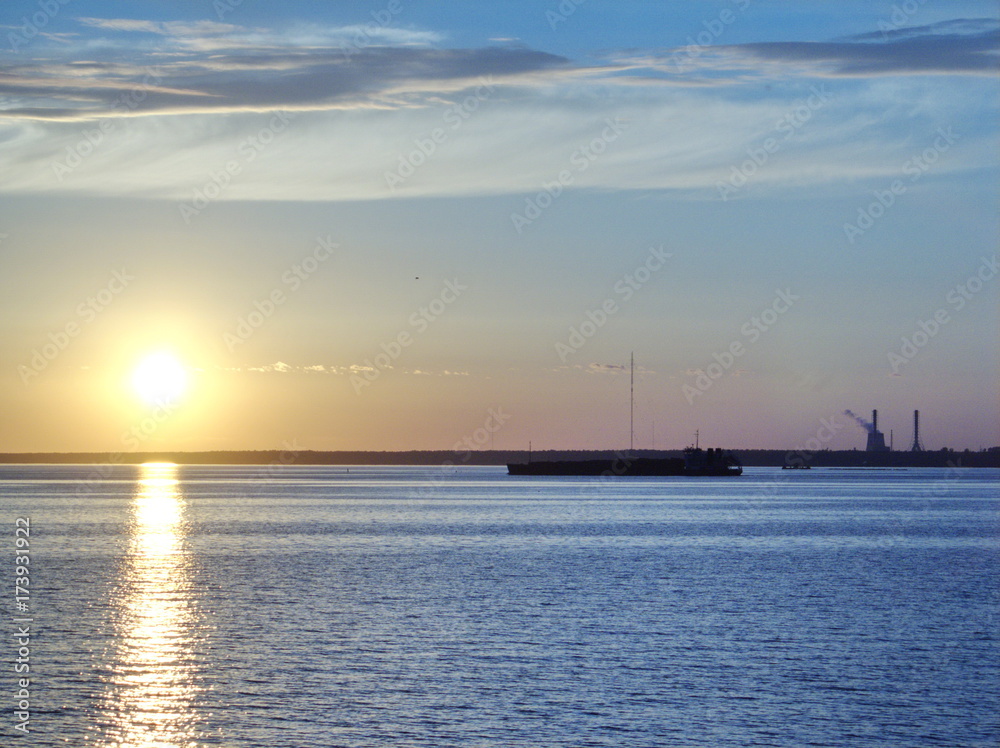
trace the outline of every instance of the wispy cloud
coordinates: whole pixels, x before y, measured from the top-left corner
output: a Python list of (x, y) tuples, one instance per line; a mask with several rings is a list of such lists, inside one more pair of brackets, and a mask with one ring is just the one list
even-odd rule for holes
[(846, 37), (844, 41), (873, 41), (878, 42), (895, 41), (904, 39), (953, 35), (987, 35), (996, 33), (998, 26), (997, 18), (958, 18), (939, 22), (934, 24), (915, 26), (888, 27), (875, 31)]
[[(280, 30), (254, 29), (207, 21), (190, 23), (120, 19), (82, 18), (81, 23), (89, 29), (112, 33), (83, 47), (90, 57), (81, 59), (79, 46), (70, 50), (52, 46), (36, 59), (11, 58), (0, 81), (0, 94), (10, 98), (3, 115), (9, 118), (77, 120), (110, 116), (285, 110), (316, 110), (372, 106), (413, 105), (413, 99), (461, 89), (486, 76), (503, 81), (568, 66), (568, 59), (523, 48), (440, 49), (432, 46), (444, 38), (439, 33), (382, 27), (325, 27), (301, 24)], [(114, 107), (120, 92), (140, 86), (144, 92), (142, 106), (127, 111)], [(365, 45), (359, 46), (355, 39), (364, 30)], [(144, 44), (142, 36), (154, 37)]]
[(193, 22), (170, 21), (164, 22), (135, 19), (81, 17), (76, 20), (86, 26), (121, 32), (143, 32), (172, 37), (181, 40), (187, 37), (199, 37), (231, 34), (240, 30), (240, 26), (204, 20)]
[[(1000, 29), (995, 19), (956, 19), (932, 25), (868, 33), (831, 41), (788, 41), (708, 46), (689, 56), (684, 49), (634, 50), (613, 54), (601, 65), (582, 65), (560, 56), (516, 45), (469, 49), (440, 48), (445, 38), (440, 32), (390, 27), (328, 26), (301, 23), (278, 29), (253, 28), (211, 21), (163, 21), (83, 17), (76, 45), (50, 43), (33, 58), (7, 54), (0, 92), (10, 99), (3, 116), (36, 119), (80, 119), (121, 114), (113, 105), (121, 91), (141, 84), (147, 93), (142, 106), (126, 113), (133, 115), (285, 109), (324, 109), (365, 106), (401, 106), (404, 91), (411, 106), (415, 98), (458, 89), (484, 76), (527, 85), (552, 85), (567, 77), (600, 78), (604, 84), (622, 88), (649, 83), (709, 87), (752, 82), (766, 76), (790, 74), (856, 78), (921, 74), (994, 75), (1000, 58)], [(365, 45), (357, 45), (358, 34), (364, 33)]]
[[(220, 367), (221, 371), (263, 374), (297, 375), (319, 375), (348, 376), (362, 372), (375, 371), (374, 367), (358, 364), (344, 365), (322, 364), (294, 365), (281, 361), (254, 366), (236, 367)], [(390, 370), (402, 375), (443, 377), (470, 376), (470, 372), (461, 370), (409, 368), (398, 368), (388, 366), (383, 368)]]
[(810, 65), (817, 73), (845, 77), (867, 77), (879, 75), (996, 75), (1000, 49), (1000, 32), (995, 29), (984, 33), (974, 34), (935, 34), (899, 36), (884, 44), (853, 42), (775, 42), (727, 47), (724, 52), (757, 63), (775, 63), (781, 65)]
[[(817, 81), (840, 87), (825, 105), (808, 113), (740, 197), (776, 187), (898, 176), (903, 163), (924, 149), (938, 126), (963, 122), (960, 143), (935, 168), (935, 177), (996, 163), (992, 132), (979, 125), (996, 99), (977, 95), (998, 56), (997, 22), (970, 19), (822, 42), (779, 42), (708, 47), (678, 71), (674, 57), (684, 50), (631, 50), (590, 65), (518, 45), (464, 49), (440, 48), (444, 35), (417, 29), (368, 29), (373, 44), (349, 47), (355, 27), (292, 26), (265, 30), (222, 23), (85, 18), (80, 25), (82, 39), (69, 47), (39, 40), (30, 55), (8, 56), (0, 82), (0, 159), (5, 192), (70, 191), (187, 200), (266, 126), (276, 109), (299, 113), (287, 134), (246, 160), (221, 199), (341, 200), (532, 192), (569, 169), (575, 188), (703, 191), (706, 199), (718, 199), (717, 185), (769, 137), (788, 135), (776, 126), (795, 115)], [(385, 177), (432, 132), (445, 124), (448, 135), (421, 169), (390, 194)], [(572, 160), (599, 137), (609, 120), (625, 126), (623, 136), (580, 171)], [(454, 132), (443, 116), (485, 82), (496, 88)], [(70, 174), (54, 171), (56, 163), (80, 161)], [(92, 129), (100, 124), (100, 146), (92, 149)], [(846, 145), (867, 158), (843, 158)], [(952, 74), (946, 85), (925, 73)], [(118, 105), (126, 95), (135, 95), (135, 106)]]
[(876, 42), (870, 34), (856, 41), (824, 42), (773, 42), (724, 47), (720, 51), (724, 57), (749, 64), (769, 63), (781, 66), (810, 66), (814, 72), (835, 77), (861, 77), (916, 74), (995, 75), (1000, 61), (1000, 30), (994, 21), (988, 30), (978, 30), (973, 33), (956, 33), (954, 23), (923, 27), (888, 33), (885, 43)]
[(627, 371), (628, 367), (623, 365), (591, 363), (585, 368), (588, 373), (602, 374), (615, 373), (619, 373), (623, 371)]
[[(85, 17), (77, 20), (86, 26), (113, 32), (133, 34), (128, 41), (135, 44), (134, 34), (144, 33), (158, 37), (157, 44), (169, 44), (182, 49), (209, 51), (265, 50), (292, 47), (304, 50), (327, 47), (353, 51), (358, 47), (357, 40), (362, 38), (367, 46), (431, 46), (444, 41), (445, 35), (435, 31), (406, 29), (392, 26), (362, 25), (332, 26), (301, 22), (288, 25), (280, 29), (250, 28), (232, 24), (209, 21), (186, 22), (180, 21), (153, 21), (130, 19), (106, 19)], [(125, 46), (126, 40), (106, 37), (101, 40), (104, 46)]]
[[(178, 61), (153, 55), (131, 69), (98, 61), (48, 62), (42, 67), (11, 68), (0, 82), (0, 93), (21, 104), (6, 108), (5, 117), (56, 120), (80, 120), (111, 116), (286, 110), (319, 110), (412, 105), (444, 93), (478, 85), (485, 77), (500, 82), (517, 82), (518, 78), (565, 65), (565, 59), (542, 52), (496, 48), (464, 50), (443, 50), (383, 47), (362, 50), (348, 59), (336, 50), (305, 51), (281, 50), (228, 57)], [(121, 93), (141, 86), (144, 94), (142, 105), (126, 113), (114, 106)]]
[(884, 76), (925, 75), (958, 75), (991, 76), (996, 74), (1000, 60), (1000, 26), (995, 19), (957, 19), (932, 25), (880, 31), (830, 41), (783, 41), (707, 46), (695, 49), (641, 50), (624, 51), (615, 56), (615, 62), (638, 78), (637, 82), (709, 87), (739, 83), (756, 83), (762, 78), (785, 75), (839, 78), (872, 78)]

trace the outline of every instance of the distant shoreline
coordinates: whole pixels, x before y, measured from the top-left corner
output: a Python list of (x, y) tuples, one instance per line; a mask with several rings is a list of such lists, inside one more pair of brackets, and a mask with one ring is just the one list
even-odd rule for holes
[[(223, 451), (185, 452), (178, 451), (113, 453), (101, 452), (37, 453), (0, 453), (0, 464), (139, 464), (152, 461), (166, 461), (181, 464), (284, 465), (422, 465), (426, 466), (503, 465), (509, 462), (528, 462), (528, 450), (493, 450), (471, 451), (430, 450), (392, 451), (346, 451), (230, 450)], [(815, 467), (959, 467), (1000, 468), (1000, 447), (981, 451), (869, 452), (857, 450), (806, 452), (799, 450), (733, 450), (746, 467), (796, 465)], [(573, 460), (627, 457), (628, 451), (598, 450), (543, 450), (530, 453), (533, 460)], [(636, 457), (681, 457), (681, 450), (637, 450), (631, 453)]]

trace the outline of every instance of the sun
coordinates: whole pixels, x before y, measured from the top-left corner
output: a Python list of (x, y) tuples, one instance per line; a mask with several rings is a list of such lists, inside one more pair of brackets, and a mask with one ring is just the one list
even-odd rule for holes
[(173, 354), (168, 352), (156, 352), (147, 356), (136, 366), (132, 376), (132, 384), (139, 397), (149, 405), (175, 404), (186, 390), (188, 377), (185, 368)]

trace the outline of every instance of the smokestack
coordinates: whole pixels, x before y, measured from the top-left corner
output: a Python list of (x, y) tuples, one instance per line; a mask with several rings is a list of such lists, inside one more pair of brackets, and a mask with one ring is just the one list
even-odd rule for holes
[(870, 452), (885, 452), (890, 451), (890, 447), (886, 446), (883, 433), (878, 430), (878, 415), (877, 410), (873, 410), (872, 415), (872, 423), (870, 424), (867, 442), (866, 446), (866, 450)]

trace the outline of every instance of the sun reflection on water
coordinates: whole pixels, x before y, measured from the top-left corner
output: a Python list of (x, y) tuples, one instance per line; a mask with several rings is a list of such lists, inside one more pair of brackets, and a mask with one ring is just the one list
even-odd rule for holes
[(196, 662), (193, 646), (197, 622), (191, 595), (191, 570), (185, 548), (185, 501), (180, 491), (176, 464), (148, 463), (141, 466), (140, 478), (131, 505), (129, 552), (123, 571), (122, 592), (116, 602), (115, 650), (102, 709), (104, 739), (101, 745), (125, 748), (179, 748), (196, 745), (194, 713)]

